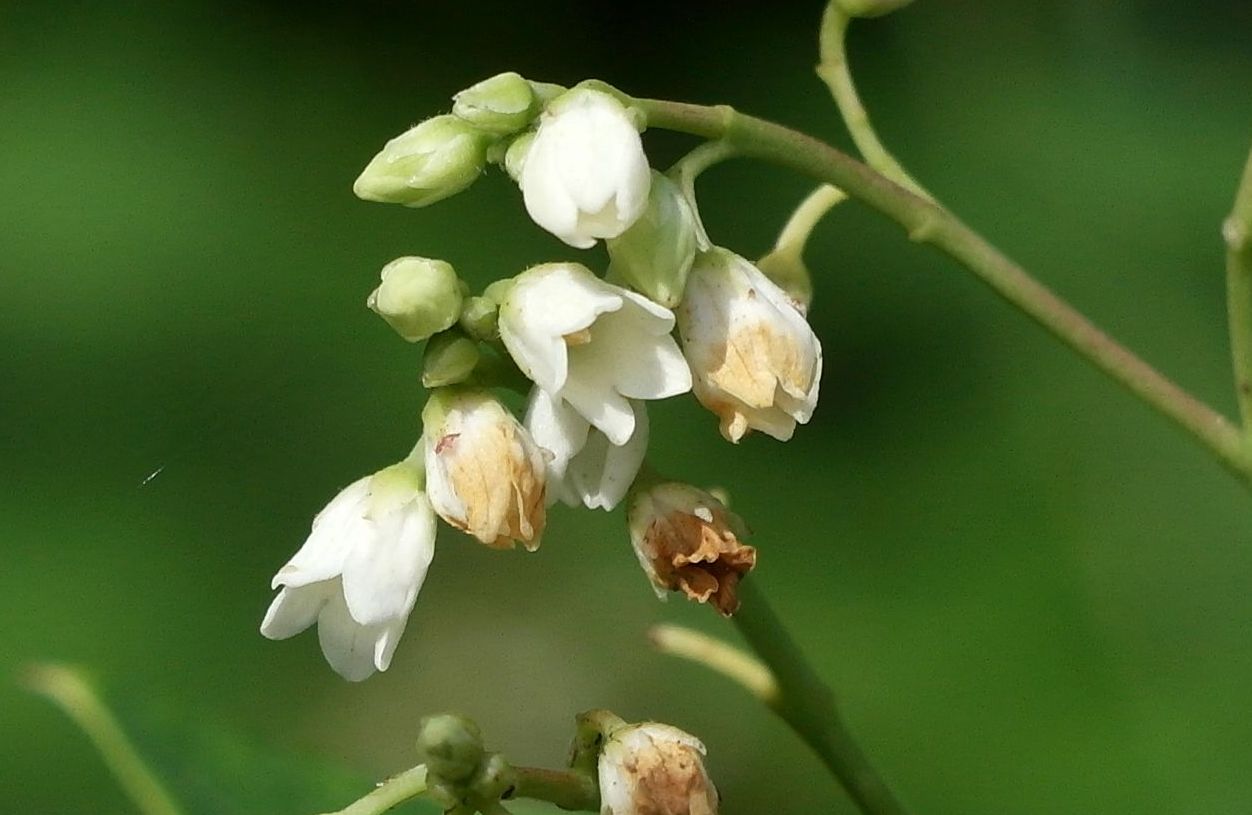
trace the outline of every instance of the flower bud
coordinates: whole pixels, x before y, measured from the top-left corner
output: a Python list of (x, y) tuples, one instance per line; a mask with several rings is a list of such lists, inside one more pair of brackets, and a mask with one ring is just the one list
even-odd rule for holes
[(422, 207), (436, 202), (464, 190), (479, 177), (485, 165), (491, 136), (454, 115), (442, 115), (424, 121), (403, 134), (389, 141), (367, 166), (354, 183), (354, 194), (365, 200), (402, 204), (412, 207)]
[(367, 306), (381, 316), (408, 342), (418, 342), (452, 326), (459, 318), (463, 300), (462, 285), (451, 265), (443, 261), (416, 257), (402, 257), (387, 264), (381, 271), (381, 284), (368, 296)]
[(647, 204), (651, 175), (636, 124), (625, 106), (611, 94), (598, 90), (577, 87), (554, 100), (545, 111), (522, 167), (520, 181), (526, 209), (536, 223), (571, 246), (590, 249), (598, 238), (612, 238), (622, 234), (639, 218)]
[(454, 96), (453, 114), (481, 130), (498, 135), (507, 135), (525, 128), (537, 113), (537, 101), (531, 86), (523, 77), (513, 72), (505, 72), (480, 82)]
[(910, 4), (914, 0), (835, 0), (836, 4), (845, 15), (854, 18), (873, 18), (883, 16)]
[(426, 717), (421, 721), (417, 743), (419, 751), (423, 756), (432, 780), (455, 785), (467, 782), (477, 774), (485, 758), (485, 753), (481, 732), (475, 723), (463, 717), (451, 714), (440, 714)]
[(640, 218), (623, 234), (605, 241), (611, 263), (610, 272), (659, 304), (673, 309), (681, 300), (687, 277), (696, 254), (696, 236), (695, 217), (690, 204), (675, 183), (659, 172), (652, 171), (650, 190), (646, 209)]
[(784, 441), (792, 437), (796, 424), (808, 422), (817, 402), (822, 364), (821, 345), (795, 302), (750, 262), (726, 250), (717, 248), (698, 257), (691, 270), (684, 297), (676, 313), (684, 353), (692, 371), (694, 392), (700, 403), (719, 417), (722, 436), (736, 443), (752, 428)]
[(510, 548), (519, 540), (529, 551), (538, 548), (546, 519), (545, 486), (545, 462), (542, 452), (516, 418), (495, 398), (483, 390), (443, 389), (432, 394), (423, 412), (428, 495), (436, 513), (448, 523), (494, 548)]
[(717, 815), (718, 795), (704, 767), (705, 746), (696, 737), (672, 726), (649, 722), (618, 728), (605, 743), (597, 765), (603, 815)]
[(534, 131), (521, 134), (510, 143), (504, 155), (503, 166), (507, 174), (516, 182), (520, 184), (524, 165), (535, 138)]
[(638, 492), (632, 501), (628, 518), (632, 542), (638, 559), (660, 597), (665, 598), (665, 591), (681, 591), (690, 599), (701, 603), (710, 602), (726, 617), (738, 609), (737, 586), (741, 578), (755, 567), (756, 551), (739, 540), (746, 535), (746, 528), (741, 519), (708, 492), (680, 483), (659, 483)]
[(432, 389), (462, 383), (468, 379), (474, 371), (480, 359), (478, 344), (460, 331), (450, 330), (432, 336), (426, 346), (423, 357), (422, 383), (425, 388)]
[(472, 296), (465, 301), (459, 320), (460, 327), (470, 336), (482, 341), (493, 341), (499, 337), (497, 324), (498, 310), (498, 304), (484, 296)]

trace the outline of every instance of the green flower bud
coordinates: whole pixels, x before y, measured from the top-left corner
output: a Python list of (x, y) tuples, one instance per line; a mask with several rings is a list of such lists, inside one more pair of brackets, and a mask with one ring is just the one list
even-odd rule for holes
[(530, 84), (517, 73), (509, 72), (499, 74), (476, 84), (454, 96), (453, 114), (480, 129), (493, 134), (507, 135), (525, 128), (537, 114), (538, 104)]
[(466, 381), (474, 371), (480, 359), (478, 344), (461, 332), (454, 329), (437, 334), (431, 337), (424, 351), (423, 361), (422, 384), (429, 389), (462, 383)]
[(606, 242), (611, 263), (610, 272), (661, 305), (672, 308), (679, 303), (697, 250), (696, 219), (689, 203), (676, 184), (664, 175), (654, 170), (647, 205), (643, 215), (623, 234)]
[(455, 786), (467, 783), (477, 774), (485, 758), (485, 752), (480, 730), (471, 720), (450, 713), (425, 717), (421, 722), (417, 744), (419, 752), (423, 755), (431, 779), (441, 783)]
[(473, 296), (466, 301), (460, 317), (460, 326), (470, 336), (483, 341), (492, 341), (499, 338), (497, 322), (499, 304), (486, 296)]
[(848, 17), (857, 18), (871, 18), (883, 16), (910, 4), (914, 0), (833, 0), (836, 4)]
[(381, 284), (369, 295), (367, 306), (384, 318), (408, 342), (418, 342), (452, 326), (459, 318), (463, 301), (462, 286), (452, 266), (444, 261), (415, 257), (402, 257), (386, 265), (381, 272)]
[(354, 193), (362, 199), (418, 207), (429, 205), (463, 190), (479, 177), (486, 163), (486, 153), (492, 137), (456, 116), (444, 115), (428, 119), (401, 135), (389, 141), (367, 166), (354, 183)]
[(520, 183), (521, 174), (526, 157), (535, 138), (535, 132), (531, 131), (520, 135), (511, 142), (504, 156), (503, 166), (507, 174), (516, 182)]

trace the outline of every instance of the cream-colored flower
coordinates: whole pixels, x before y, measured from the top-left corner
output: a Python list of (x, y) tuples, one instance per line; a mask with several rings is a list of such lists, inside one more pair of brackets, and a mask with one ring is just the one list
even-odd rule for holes
[(672, 483), (656, 484), (637, 493), (633, 498), (628, 518), (632, 543), (638, 559), (659, 597), (666, 598), (666, 591), (681, 591), (690, 599), (703, 603), (710, 602), (724, 616), (732, 615), (738, 608), (737, 586), (741, 578), (755, 567), (756, 550), (740, 541), (748, 533), (741, 519), (711, 494), (686, 484)]
[(520, 181), (526, 209), (536, 223), (571, 246), (588, 249), (600, 238), (614, 238), (623, 233), (639, 218), (647, 205), (650, 183), (650, 170), (638, 131), (623, 105), (609, 93), (578, 87), (555, 99), (543, 115), (520, 172)]
[(722, 248), (699, 255), (689, 275), (684, 298), (676, 313), (683, 349), (693, 374), (693, 390), (699, 402), (719, 417), (722, 433), (729, 441), (737, 442), (752, 428), (784, 441), (793, 435), (796, 423), (807, 423), (816, 405), (822, 367), (821, 344), (798, 308), (783, 291), (750, 262)]
[(350, 681), (361, 681), (376, 671), (387, 670), (433, 556), (436, 524), (432, 508), (421, 488), (421, 465), (406, 461), (354, 482), (339, 493), (315, 519), (307, 542), (273, 578), (272, 587), (282, 589), (269, 607), (260, 630), (269, 639), (287, 639), (316, 623), (323, 655), (335, 671)]
[(495, 548), (510, 548), (519, 540), (529, 551), (538, 548), (546, 520), (545, 483), (545, 461), (541, 451), (521, 424), (497, 399), (485, 391), (448, 388), (433, 393), (423, 411), (427, 488), (433, 508), (445, 521)]
[(598, 764), (602, 815), (716, 815), (718, 808), (718, 794), (705, 769), (703, 759), (706, 749), (699, 739), (675, 727), (651, 721), (619, 728), (610, 734), (602, 750)]
[(500, 337), (519, 368), (546, 393), (561, 399), (617, 446), (624, 446), (634, 434), (636, 419), (630, 400), (660, 399), (684, 393), (691, 388), (691, 373), (671, 333), (675, 321), (672, 312), (640, 295), (602, 281), (582, 265), (574, 263), (553, 263), (534, 267), (517, 276), (499, 308), (498, 322)]
[(548, 481), (549, 504), (559, 500), (571, 506), (581, 504), (591, 509), (612, 510), (627, 493), (645, 457), (648, 440), (648, 424), (645, 402), (630, 399), (630, 405), (634, 413), (634, 430), (624, 445), (616, 445), (561, 399), (536, 386), (532, 390), (524, 423), (537, 444), (549, 452)]

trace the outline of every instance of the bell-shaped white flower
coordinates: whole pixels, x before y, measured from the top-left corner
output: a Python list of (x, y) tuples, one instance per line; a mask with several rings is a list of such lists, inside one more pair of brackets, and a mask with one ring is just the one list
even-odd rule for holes
[(520, 182), (527, 211), (537, 224), (573, 247), (590, 248), (598, 238), (614, 238), (623, 233), (640, 217), (647, 205), (651, 176), (639, 134), (626, 109), (612, 94), (578, 87), (555, 99), (544, 114), (520, 172)]
[(626, 495), (645, 457), (648, 440), (648, 422), (645, 404), (637, 399), (629, 402), (634, 414), (634, 430), (624, 445), (616, 445), (564, 401), (537, 387), (532, 389), (524, 423), (537, 444), (549, 452), (548, 471), (549, 504), (559, 499), (571, 507), (581, 504), (591, 509), (612, 510)]
[(678, 728), (653, 721), (618, 728), (608, 736), (598, 760), (598, 772), (602, 815), (716, 815), (718, 808), (718, 794), (704, 767), (703, 758), (707, 751), (700, 740)]
[(602, 281), (578, 263), (557, 263), (533, 267), (519, 275), (504, 298), (498, 316), (499, 332), (505, 346), (522, 371), (543, 390), (566, 403), (617, 446), (625, 445), (635, 432), (636, 418), (629, 400), (661, 399), (683, 393), (691, 388), (691, 372), (670, 332), (675, 322), (672, 312), (640, 295)]
[(683, 349), (693, 374), (693, 390), (700, 403), (719, 417), (722, 435), (736, 443), (752, 428), (784, 441), (793, 435), (796, 423), (807, 423), (816, 405), (822, 366), (821, 344), (799, 309), (784, 292), (749, 261), (726, 250), (717, 248), (698, 257), (690, 273), (683, 300), (676, 312)]
[(495, 397), (485, 391), (448, 388), (433, 393), (423, 412), (428, 495), (435, 510), (445, 521), (495, 548), (511, 548), (519, 540), (530, 551), (539, 546), (546, 519), (545, 485), (546, 477), (544, 456), (527, 431)]
[(307, 541), (273, 579), (272, 588), (282, 588), (268, 609), (260, 628), (262, 635), (274, 640), (292, 637), (316, 622), (322, 651), (330, 666), (347, 680), (359, 681), (388, 668), (433, 556), (436, 528), (435, 514), (421, 487), (421, 467), (411, 462), (403, 462), (358, 480), (341, 491), (315, 519)]

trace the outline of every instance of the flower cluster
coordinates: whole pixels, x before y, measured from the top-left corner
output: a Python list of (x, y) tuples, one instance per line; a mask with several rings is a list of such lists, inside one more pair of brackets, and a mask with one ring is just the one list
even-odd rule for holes
[[(422, 122), (386, 144), (355, 181), (354, 190), (362, 199), (423, 207), (466, 189), (493, 162), (515, 178), (532, 221), (571, 247), (585, 250), (605, 240), (610, 263), (603, 276), (569, 259), (539, 264), (473, 294), (447, 261), (405, 256), (388, 264), (367, 303), (408, 342), (427, 342), (421, 378), (431, 390), (417, 447), (404, 461), (350, 485), (316, 518), (309, 540), (273, 580), (278, 593), (261, 628), (268, 638), (286, 638), (317, 622), (325, 658), (343, 676), (356, 681), (387, 667), (432, 557), (437, 517), (492, 548), (538, 548), (552, 502), (610, 511), (631, 495), (631, 539), (645, 571), (660, 595), (675, 590), (730, 615), (737, 608), (736, 583), (756, 564), (741, 521), (710, 494), (653, 476), (644, 465), (649, 433), (647, 402), (690, 393), (718, 418), (722, 436), (736, 443), (753, 429), (785, 441), (815, 410), (822, 365), (821, 348), (801, 306), (752, 262), (707, 240), (693, 199), (668, 175), (652, 170), (640, 136), (647, 123), (628, 97), (594, 81), (568, 89), (534, 83), (508, 72), (456, 94), (452, 112)], [(521, 421), (499, 395), (509, 389), (526, 399)]]

